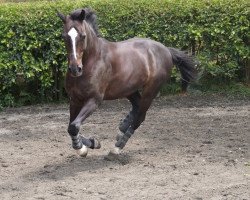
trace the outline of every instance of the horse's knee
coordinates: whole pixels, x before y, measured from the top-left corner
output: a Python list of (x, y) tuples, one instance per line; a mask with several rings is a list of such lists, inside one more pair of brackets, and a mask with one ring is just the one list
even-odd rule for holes
[(72, 136), (76, 136), (78, 133), (80, 129), (80, 126), (78, 126), (75, 124), (71, 124), (73, 123), (69, 124), (68, 129), (68, 133)]

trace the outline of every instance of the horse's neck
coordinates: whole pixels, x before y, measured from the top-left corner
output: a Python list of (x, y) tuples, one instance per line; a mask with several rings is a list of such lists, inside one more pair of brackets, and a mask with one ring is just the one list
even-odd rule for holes
[(100, 38), (91, 36), (87, 36), (87, 45), (85, 53), (84, 52), (82, 63), (88, 64), (87, 63), (94, 58), (98, 57), (98, 56), (100, 53)]
[(99, 40), (99, 39), (95, 34), (92, 28), (86, 23), (89, 30), (88, 32), (87, 30), (86, 41), (87, 39), (86, 44), (86, 53), (90, 55), (91, 56), (93, 55), (91, 54), (96, 54), (98, 52)]

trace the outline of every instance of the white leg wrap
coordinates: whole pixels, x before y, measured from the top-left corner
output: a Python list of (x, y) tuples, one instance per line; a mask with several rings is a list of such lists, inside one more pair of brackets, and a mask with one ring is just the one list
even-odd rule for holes
[(84, 144), (81, 149), (76, 150), (77, 154), (82, 157), (86, 157), (88, 152), (88, 149)]

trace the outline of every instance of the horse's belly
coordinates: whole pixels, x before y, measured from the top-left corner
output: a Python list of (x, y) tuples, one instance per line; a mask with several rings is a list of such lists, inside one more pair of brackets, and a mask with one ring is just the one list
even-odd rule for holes
[(122, 98), (127, 97), (139, 89), (128, 90), (130, 89), (126, 89), (120, 90), (122, 89), (118, 88), (117, 89), (106, 91), (104, 95), (104, 100), (112, 100)]
[(137, 91), (137, 90), (142, 88), (145, 85), (146, 81), (146, 76), (141, 75), (141, 76), (134, 74), (135, 75), (128, 76), (126, 79), (126, 76), (122, 77), (123, 78), (113, 80), (108, 86), (105, 92), (104, 97), (105, 100), (111, 100), (126, 97)]

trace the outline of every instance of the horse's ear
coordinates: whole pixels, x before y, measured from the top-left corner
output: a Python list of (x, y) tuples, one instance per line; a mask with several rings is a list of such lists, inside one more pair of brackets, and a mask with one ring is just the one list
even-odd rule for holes
[(86, 13), (84, 9), (83, 8), (79, 16), (79, 20), (82, 21), (85, 19), (86, 15)]
[(58, 11), (57, 10), (57, 15), (63, 22), (64, 24), (66, 21), (66, 16), (64, 15)]

